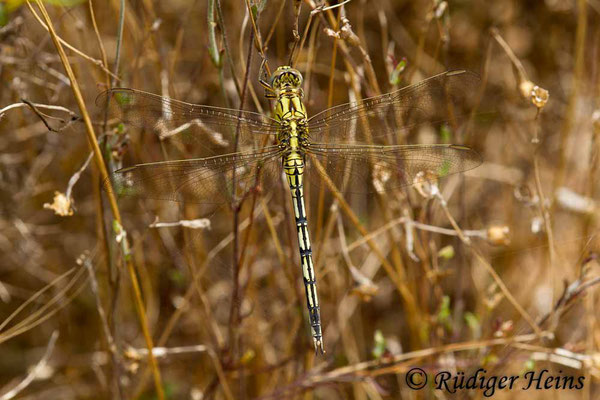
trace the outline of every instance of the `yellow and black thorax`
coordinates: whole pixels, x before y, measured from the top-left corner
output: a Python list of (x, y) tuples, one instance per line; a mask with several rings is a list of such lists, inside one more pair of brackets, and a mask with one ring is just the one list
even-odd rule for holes
[(270, 85), (275, 95), (276, 100), (273, 112), (273, 116), (280, 124), (277, 140), (279, 145), (284, 149), (284, 157), (294, 153), (298, 153), (303, 156), (305, 148), (309, 146), (308, 135), (308, 126), (306, 109), (303, 103), (302, 76), (299, 71), (288, 66), (280, 66), (273, 74), (270, 81)]

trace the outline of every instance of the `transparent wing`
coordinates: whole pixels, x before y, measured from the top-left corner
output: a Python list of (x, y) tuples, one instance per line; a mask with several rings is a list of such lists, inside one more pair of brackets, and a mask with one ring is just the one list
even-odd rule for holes
[[(154, 199), (217, 205), (231, 201), (234, 187), (234, 170), (236, 191), (238, 195), (260, 184), (263, 179), (272, 179), (279, 168), (275, 162), (281, 155), (278, 146), (271, 146), (257, 152), (241, 152), (215, 157), (169, 161), (141, 164), (115, 171), (112, 178), (112, 190), (120, 196), (132, 196), (140, 198), (150, 198)], [(109, 185), (105, 182), (105, 189), (111, 190)]]
[[(186, 130), (184, 141), (195, 141), (189, 137), (190, 131), (185, 128), (192, 126), (197, 126), (219, 138), (223, 133), (229, 136), (223, 142), (232, 138), (239, 123), (240, 143), (248, 143), (256, 140), (256, 137), (262, 134), (275, 134), (278, 126), (277, 121), (254, 112), (207, 106), (188, 103), (142, 91), (128, 88), (114, 88), (101, 93), (96, 100), (96, 105), (104, 109), (109, 108), (110, 114), (132, 125), (158, 131), (160, 138), (172, 136)], [(228, 142), (228, 147), (233, 151), (233, 145)], [(216, 128), (219, 132), (210, 132)], [(206, 140), (203, 136), (199, 141)]]
[(461, 70), (459, 71), (448, 71), (390, 93), (366, 99), (359, 103), (349, 103), (327, 109), (309, 119), (309, 134), (313, 140), (336, 143), (398, 144), (397, 135), (401, 135), (411, 128), (427, 123), (438, 125), (464, 115), (477, 92), (479, 77), (472, 72)]
[[(481, 156), (475, 151), (467, 147), (447, 144), (419, 145), (380, 146), (313, 143), (308, 150), (321, 164), (338, 189), (344, 193), (365, 193), (384, 192), (400, 187), (413, 184), (417, 174), (422, 173), (429, 180), (468, 170), (476, 167), (482, 163)], [(311, 182), (320, 182), (320, 175), (312, 165), (309, 169)]]

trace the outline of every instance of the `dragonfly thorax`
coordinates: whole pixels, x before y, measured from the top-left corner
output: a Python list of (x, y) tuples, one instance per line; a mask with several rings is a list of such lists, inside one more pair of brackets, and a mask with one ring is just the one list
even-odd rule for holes
[(303, 152), (308, 146), (308, 123), (306, 110), (302, 100), (301, 87), (294, 89), (285, 89), (278, 92), (277, 100), (274, 105), (273, 114), (274, 119), (279, 122), (278, 137), (277, 137), (279, 145), (285, 150), (285, 154), (292, 152)]
[(284, 156), (292, 152), (304, 152), (310, 145), (308, 136), (308, 132), (303, 120), (298, 121), (292, 120), (283, 120), (277, 136), (277, 142), (280, 148), (284, 150)]

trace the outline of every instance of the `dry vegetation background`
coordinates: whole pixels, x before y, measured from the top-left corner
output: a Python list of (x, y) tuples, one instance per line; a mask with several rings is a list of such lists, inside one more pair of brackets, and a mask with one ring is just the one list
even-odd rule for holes
[[(247, 197), (239, 214), (239, 285), (234, 285), (232, 211), (226, 207), (210, 216), (210, 227), (151, 227), (151, 223), (199, 219), (196, 206), (149, 200), (117, 199), (124, 232), (117, 226), (107, 193), (101, 191), (98, 159), (92, 156), (84, 115), (51, 35), (42, 27), (43, 14), (36, 4), (0, 1), (0, 353), (1, 398), (204, 398), (227, 399), (256, 398), (483, 398), (482, 389), (451, 394), (427, 386), (419, 392), (407, 388), (404, 373), (416, 365), (432, 376), (442, 370), (472, 373), (482, 366), (491, 375), (508, 375), (547, 369), (551, 375), (585, 376), (582, 390), (501, 391), (495, 397), (598, 399), (600, 395), (599, 267), (597, 258), (600, 202), (600, 4), (597, 0), (493, 1), (482, 0), (432, 1), (354, 0), (330, 10), (310, 15), (319, 1), (126, 1), (122, 37), (119, 41), (120, 2), (44, 2), (57, 35), (72, 48), (65, 51), (108, 168), (169, 158), (154, 132), (121, 125), (94, 105), (94, 98), (109, 85), (128, 86), (196, 103), (238, 108), (251, 51), (244, 108), (257, 111), (270, 109), (256, 80), (264, 48), (271, 68), (286, 63), (294, 43), (295, 5), (301, 5), (298, 29), (302, 38), (297, 67), (304, 75), (309, 114), (348, 100), (393, 90), (448, 69), (470, 69), (482, 76), (474, 113), (462, 129), (448, 137), (431, 130), (414, 129), (403, 141), (464, 143), (478, 150), (485, 161), (478, 169), (440, 181), (441, 197), (424, 198), (412, 188), (350, 202), (360, 220), (354, 222), (330, 195), (319, 208), (318, 190), (309, 190), (309, 225), (313, 236), (326, 355), (315, 358), (310, 337), (288, 189)], [(256, 37), (247, 8), (254, 9), (261, 47), (249, 45)], [(237, 287), (239, 301), (231, 308), (232, 292)], [(150, 342), (156, 347), (153, 360), (146, 349)]]

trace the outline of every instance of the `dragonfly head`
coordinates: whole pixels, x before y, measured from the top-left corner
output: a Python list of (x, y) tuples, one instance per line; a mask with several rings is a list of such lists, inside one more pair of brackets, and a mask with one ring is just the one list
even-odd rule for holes
[(272, 88), (276, 90), (293, 89), (297, 89), (301, 88), (303, 80), (301, 73), (297, 70), (289, 66), (280, 66), (275, 70), (270, 79), (270, 83)]

